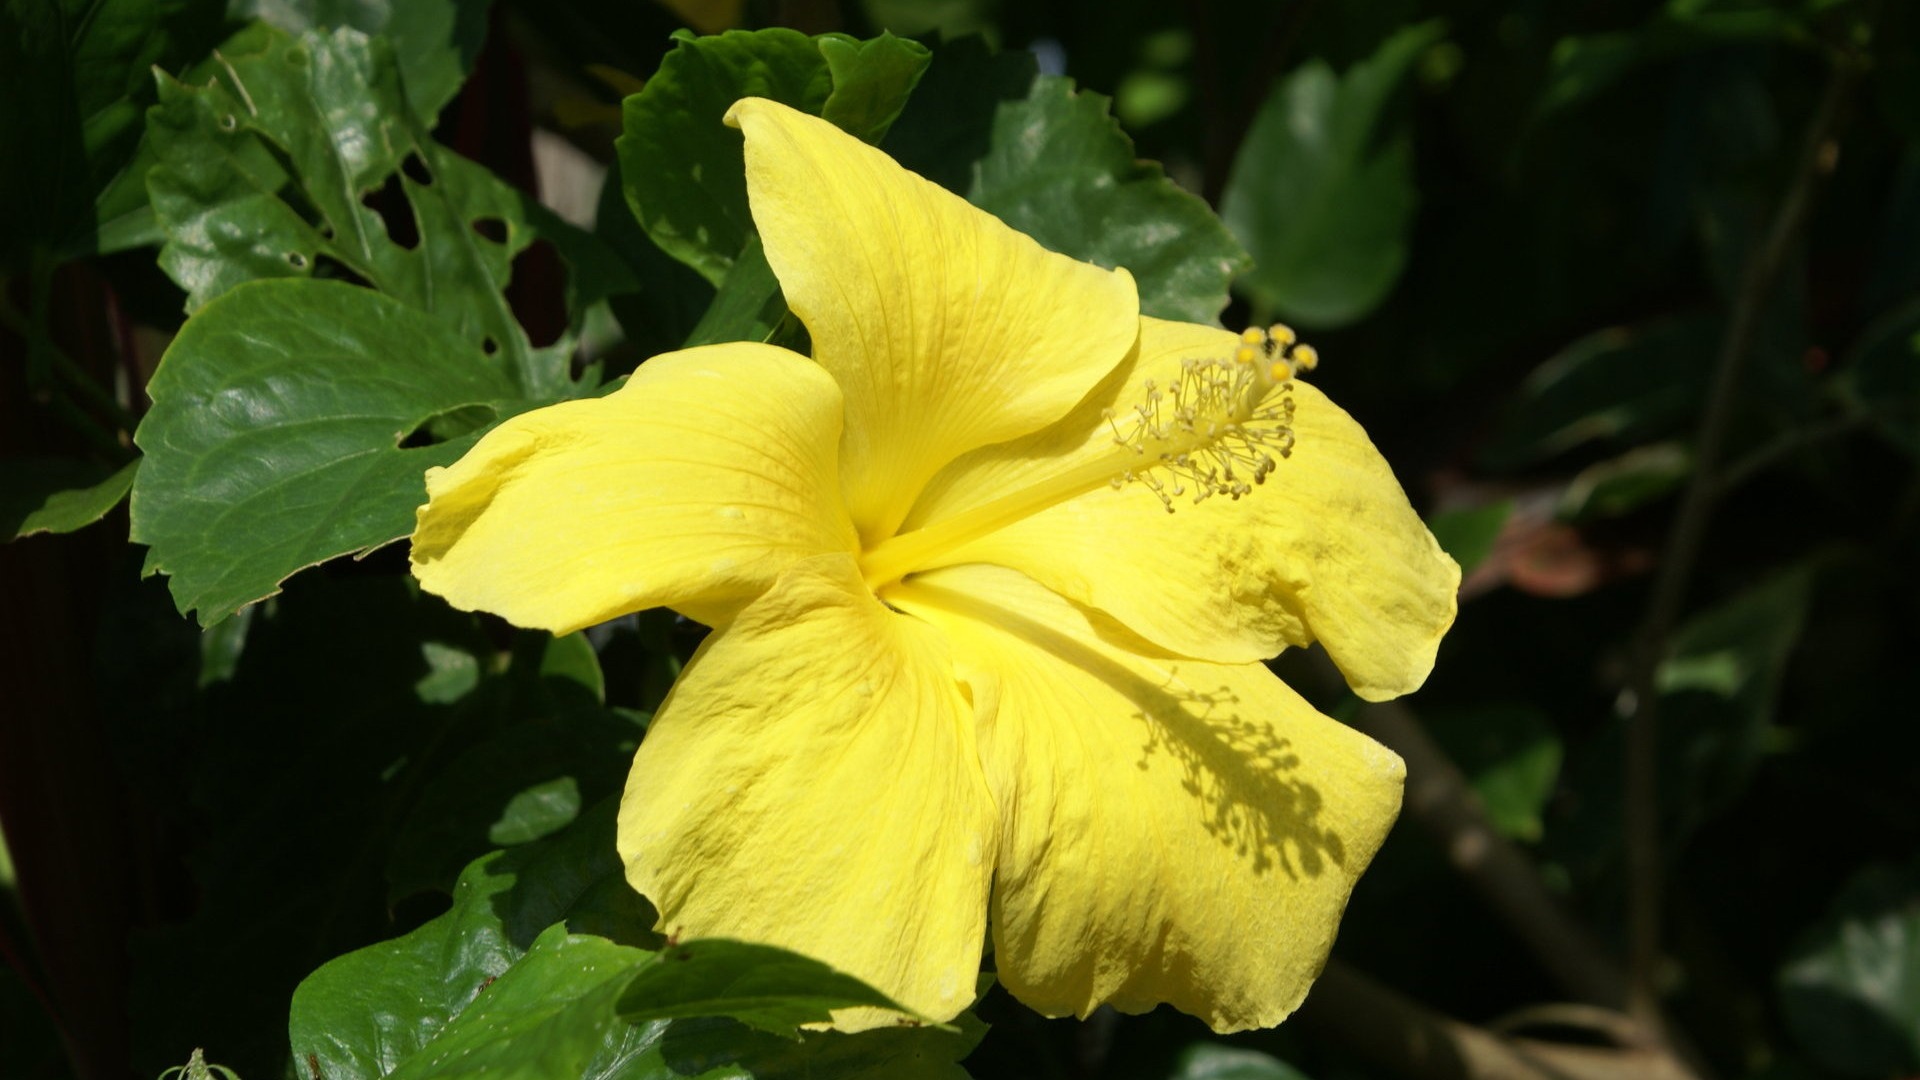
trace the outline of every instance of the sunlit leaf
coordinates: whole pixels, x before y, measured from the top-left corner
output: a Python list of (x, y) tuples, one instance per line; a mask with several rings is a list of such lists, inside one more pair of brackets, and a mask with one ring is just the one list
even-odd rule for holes
[(988, 152), (975, 165), (969, 200), (1053, 250), (1107, 267), (1128, 267), (1138, 283), (1142, 312), (1156, 317), (1213, 323), (1228, 302), (1227, 283), (1248, 264), (1248, 257), (1202, 200), (1172, 183), (1158, 165), (1136, 160), (1132, 142), (1108, 113), (1109, 99), (1096, 93), (1074, 90), (1070, 79), (1045, 76), (1035, 81), (1026, 100), (1001, 104), (995, 115)]
[(480, 409), (489, 422), (530, 406), (507, 375), (444, 322), (366, 288), (341, 283), (285, 280), (247, 283), (210, 304), (182, 328), (148, 386), (154, 404), (135, 437), (148, 456), (133, 487), (131, 538), (150, 547), (147, 571), (167, 573), (177, 604), (210, 626), (245, 604), (270, 596), (295, 571), (341, 555), (364, 552), (407, 535), (425, 495), (424, 470), (453, 462), (481, 433), (474, 423), (438, 438), (423, 432), (430, 422)]

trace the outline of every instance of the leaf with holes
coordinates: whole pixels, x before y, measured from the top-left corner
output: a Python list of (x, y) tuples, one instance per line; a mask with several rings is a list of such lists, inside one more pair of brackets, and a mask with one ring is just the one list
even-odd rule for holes
[(742, 97), (761, 96), (828, 119), (866, 141), (877, 144), (897, 117), (928, 63), (927, 48), (887, 34), (862, 43), (841, 35), (810, 36), (778, 28), (697, 38), (682, 35), (643, 90), (624, 101), (624, 133), (617, 144), (621, 175), (630, 207), (656, 245), (719, 287), (754, 232), (746, 197), (742, 135), (721, 123), (725, 112)]
[(407, 103), (391, 47), (385, 40), (342, 29), (293, 37), (271, 30), (256, 35), (261, 51), (229, 57), (214, 80), (194, 87), (160, 74), (160, 103), (149, 114), (149, 134), (158, 162), (147, 178), (155, 212), (167, 233), (160, 264), (187, 293), (192, 312), (240, 283), (264, 278), (329, 276), (357, 280), (444, 321), (529, 396), (559, 397), (571, 392), (565, 347), (535, 349), (502, 296), (515, 258), (535, 240), (552, 233), (562, 249), (590, 244), (481, 167), (433, 142)]
[(447, 323), (372, 290), (338, 282), (283, 280), (250, 283), (229, 291), (187, 322), (166, 353), (148, 388), (153, 404), (135, 439), (146, 455), (132, 495), (132, 540), (151, 546), (145, 569), (169, 574), (176, 604), (210, 626), (244, 605), (271, 595), (295, 571), (341, 555), (363, 553), (409, 534), (424, 493), (424, 470), (453, 462), (492, 421), (532, 406), (512, 379)]
[(1135, 160), (1133, 145), (1108, 112), (1109, 99), (1093, 92), (1075, 92), (1069, 78), (1043, 77), (1035, 81), (1026, 100), (999, 105), (987, 154), (976, 164), (969, 200), (1053, 250), (1107, 267), (1126, 266), (1138, 282), (1142, 312), (1155, 317), (1212, 323), (1228, 301), (1227, 283), (1249, 263), (1247, 255), (1202, 200), (1175, 185), (1156, 164)]

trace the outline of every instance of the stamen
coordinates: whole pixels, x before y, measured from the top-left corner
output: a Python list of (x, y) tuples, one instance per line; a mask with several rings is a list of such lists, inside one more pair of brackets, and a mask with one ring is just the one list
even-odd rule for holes
[(925, 526), (887, 538), (862, 554), (861, 564), (868, 585), (874, 590), (928, 566), (975, 539), (1104, 485), (1119, 489), (1136, 482), (1153, 494), (1170, 513), (1177, 499), (1199, 503), (1219, 494), (1236, 501), (1264, 482), (1294, 448), (1292, 382), (1296, 372), (1315, 366), (1318, 354), (1298, 342), (1292, 330), (1279, 324), (1270, 329), (1249, 328), (1227, 358), (1184, 359), (1175, 380), (1164, 386), (1149, 378), (1141, 383), (1141, 398), (1128, 410), (1102, 412), (1112, 436), (1113, 451), (1088, 457), (1068, 469)]
[[(1115, 488), (1136, 482), (1147, 488), (1172, 513), (1175, 499), (1190, 496), (1195, 505), (1219, 494), (1237, 501), (1263, 482), (1293, 449), (1291, 381), (1296, 368), (1317, 360), (1308, 346), (1297, 346), (1292, 330), (1280, 324), (1269, 330), (1248, 328), (1230, 362), (1213, 359), (1182, 360), (1179, 380), (1163, 391), (1148, 380), (1142, 402), (1135, 406), (1125, 429), (1109, 414), (1115, 442), (1145, 461), (1143, 467), (1129, 468), (1109, 480)], [(1281, 389), (1279, 398), (1270, 400), (1270, 390)]]

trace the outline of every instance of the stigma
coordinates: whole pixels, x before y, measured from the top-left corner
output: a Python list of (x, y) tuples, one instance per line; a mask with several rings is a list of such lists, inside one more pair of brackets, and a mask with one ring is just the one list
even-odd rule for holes
[(1295, 441), (1292, 424), (1295, 407), (1291, 392), (1296, 374), (1317, 367), (1318, 351), (1300, 342), (1290, 328), (1278, 323), (1269, 328), (1247, 328), (1230, 358), (1195, 358), (1182, 360), (1178, 376), (1165, 387), (1147, 379), (1141, 400), (1126, 413), (1106, 413), (1115, 445), (1130, 450), (1137, 462), (1110, 478), (1114, 488), (1137, 482), (1155, 495), (1169, 513), (1180, 499), (1197, 504), (1218, 495), (1236, 500), (1252, 492), (1292, 453)]

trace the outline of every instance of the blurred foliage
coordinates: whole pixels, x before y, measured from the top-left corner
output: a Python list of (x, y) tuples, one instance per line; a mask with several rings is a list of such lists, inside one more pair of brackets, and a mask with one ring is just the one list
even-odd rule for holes
[[(1677, 511), (1697, 488), (1713, 496), (1703, 550), (1656, 664), (1665, 1007), (1701, 1059), (1723, 1078), (1890, 1078), (1920, 1071), (1920, 734), (1906, 688), (1920, 599), (1920, 6), (1900, 0), (1388, 0), (1367, 4), (1250, 0), (885, 0), (697, 5), (581, 0), (0, 0), (0, 586), (6, 594), (0, 809), (15, 870), (0, 880), (0, 1074), (27, 1077), (156, 1075), (199, 1048), (247, 1078), (457, 1075), (454, 1058), (516, 1077), (867, 1076), (1333, 1080), (1402, 1074), (1322, 1014), (1227, 1038), (1173, 1012), (1046, 1021), (994, 988), (955, 1027), (793, 1036), (792, 1026), (866, 994), (785, 957), (664, 943), (612, 857), (610, 808), (633, 748), (700, 631), (658, 612), (556, 639), (454, 611), (411, 588), (401, 551), (427, 465), (448, 463), (498, 419), (551, 400), (604, 392), (649, 355), (687, 343), (751, 337), (802, 345), (745, 212), (738, 137), (717, 119), (740, 93), (766, 93), (830, 119), (1060, 252), (1133, 270), (1147, 311), (1184, 319), (1296, 323), (1327, 359), (1313, 377), (1371, 432), (1469, 580), (1433, 679), (1407, 706), (1465, 779), (1473, 805), (1612, 957), (1626, 955), (1625, 752), (1630, 672)], [(1571, 995), (1408, 812), (1355, 895), (1335, 957), (1441, 1014), (1486, 1026)], [(532, 130), (569, 144), (598, 210), (568, 220), (541, 202)], [(1744, 296), (1746, 268), (1797, 187), (1813, 206), (1763, 295)], [(1715, 390), (1731, 313), (1744, 298), (1759, 314), (1740, 378)], [(1701, 418), (1717, 393), (1730, 405), (1724, 447), (1701, 455)], [(1289, 656), (1282, 669), (1331, 713), (1353, 708)], [(1835, 82), (1849, 90), (1809, 155), (1804, 136)], [(712, 992), (738, 978), (769, 980), (757, 1003)], [(301, 386), (273, 358), (311, 361)]]

